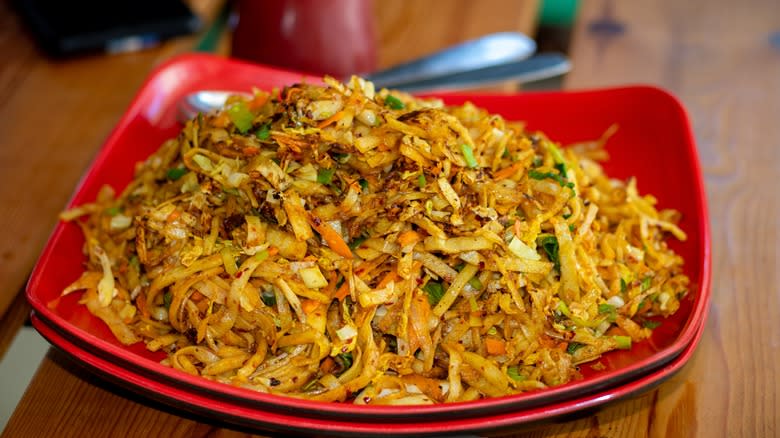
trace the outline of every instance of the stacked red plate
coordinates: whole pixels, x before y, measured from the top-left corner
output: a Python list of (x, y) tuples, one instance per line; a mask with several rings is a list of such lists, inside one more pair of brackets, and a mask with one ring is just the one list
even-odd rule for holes
[[(542, 131), (563, 144), (597, 138), (615, 122), (620, 128), (607, 144), (610, 160), (603, 165), (608, 175), (617, 178), (637, 177), (642, 192), (654, 194), (662, 208), (673, 208), (683, 213), (680, 226), (688, 235), (686, 242), (670, 242), (670, 246), (685, 259), (685, 273), (691, 278), (691, 293), (683, 300), (679, 311), (662, 323), (648, 340), (635, 344), (632, 349), (612, 352), (601, 358), (602, 370), (582, 366), (582, 379), (563, 385), (530, 393), (460, 403), (418, 406), (363, 406), (341, 403), (326, 403), (267, 394), (197, 378), (159, 364), (160, 354), (149, 353), (142, 345), (122, 346), (101, 321), (94, 317), (70, 295), (56, 301), (64, 287), (80, 275), (84, 261), (82, 236), (76, 224), (59, 223), (34, 270), (26, 292), (34, 310), (33, 325), (53, 344), (98, 373), (151, 398), (232, 423), (277, 432), (352, 434), (421, 434), (475, 432), (517, 426), (592, 407), (651, 388), (677, 372), (692, 355), (700, 337), (709, 304), (710, 243), (703, 184), (693, 137), (685, 110), (673, 96), (657, 88), (638, 86), (588, 91), (510, 94), (446, 94), (441, 96), (448, 104), (469, 101), (512, 120), (524, 120), (531, 129)], [(178, 101), (189, 92), (202, 89), (249, 91), (253, 87), (269, 89), (300, 81), (303, 75), (206, 55), (188, 55), (171, 60), (152, 73), (82, 179), (69, 205), (76, 205), (93, 200), (103, 183), (122, 188), (132, 177), (135, 163), (143, 160), (165, 140), (176, 135), (180, 127), (176, 119)]]

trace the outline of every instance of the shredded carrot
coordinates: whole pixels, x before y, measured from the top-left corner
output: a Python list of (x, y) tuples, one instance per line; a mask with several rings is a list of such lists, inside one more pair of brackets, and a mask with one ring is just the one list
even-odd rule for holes
[(494, 338), (489, 337), (484, 339), (484, 343), (488, 354), (493, 355), (500, 355), (506, 353), (505, 342), (501, 340)]
[(167, 223), (171, 223), (180, 217), (181, 213), (179, 210), (174, 210), (167, 216), (166, 221)]
[(250, 146), (242, 148), (242, 152), (243, 154), (249, 156), (253, 156), (259, 154), (260, 150), (258, 147)]
[(334, 297), (340, 301), (342, 301), (348, 294), (349, 296), (349, 286), (348, 281), (345, 280), (335, 293)]
[(309, 221), (311, 225), (321, 236), (332, 250), (343, 257), (348, 259), (352, 259), (353, 255), (349, 247), (340, 234), (333, 229), (330, 225), (313, 215), (309, 215)]
[(230, 120), (228, 115), (226, 111), (221, 111), (215, 118), (212, 123), (215, 126), (219, 128), (224, 128), (228, 126), (230, 122)]
[(402, 247), (409, 246), (407, 245), (413, 244), (421, 240), (422, 238), (420, 234), (413, 230), (408, 230), (399, 234), (397, 241)]
[(263, 106), (268, 100), (268, 95), (264, 93), (259, 93), (254, 95), (253, 99), (250, 100), (247, 104), (248, 109), (252, 110), (256, 110)]
[(271, 256), (278, 254), (279, 250), (278, 248), (274, 246), (270, 246), (267, 250), (267, 251), (270, 257)]
[(335, 367), (336, 364), (334, 359), (331, 357), (327, 357), (321, 362), (319, 370), (324, 374), (327, 374), (331, 372)]
[(301, 306), (305, 314), (311, 314), (320, 304), (320, 302), (315, 300), (310, 299), (306, 299), (301, 302)]
[(493, 180), (499, 180), (504, 179), (510, 177), (515, 174), (518, 170), (524, 166), (524, 163), (521, 161), (517, 161), (511, 165), (502, 169), (498, 171), (493, 174)]
[(523, 230), (521, 228), (521, 222), (516, 220), (513, 226), (513, 232), (515, 236), (519, 239), (521, 238), (523, 234)]
[(386, 273), (386, 274), (380, 281), (375, 288), (380, 289), (385, 287), (392, 281), (394, 281), (400, 278), (396, 271), (392, 270)]
[(322, 129), (323, 128), (328, 126), (336, 122), (341, 119), (346, 115), (346, 111), (339, 111), (330, 117), (322, 121), (318, 124), (318, 128)]
[(190, 298), (192, 301), (197, 302), (205, 298), (200, 292), (196, 291), (195, 291), (191, 294)]
[(338, 275), (336, 271), (330, 270), (325, 274), (328, 282), (328, 285), (321, 290), (322, 293), (329, 297), (332, 297), (336, 290), (336, 286), (338, 278)]
[(136, 297), (136, 298), (135, 302), (138, 309), (145, 318), (149, 318), (150, 317), (150, 313), (148, 308), (145, 294), (141, 293)]

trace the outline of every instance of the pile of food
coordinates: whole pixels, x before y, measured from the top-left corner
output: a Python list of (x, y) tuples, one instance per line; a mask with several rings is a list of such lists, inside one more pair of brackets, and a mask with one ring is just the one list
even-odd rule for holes
[(251, 98), (235, 96), (221, 113), (199, 115), (137, 168), (134, 180), (119, 195), (105, 186), (94, 203), (78, 206), (61, 215), (79, 225), (85, 236), (86, 270), (63, 294), (83, 291), (81, 301), (124, 345), (144, 341), (149, 350), (167, 352), (164, 364), (194, 375), (260, 391), (317, 400), (377, 404), (415, 404), (452, 402), (502, 396), (566, 383), (578, 377), (578, 365), (648, 337), (660, 317), (675, 313), (689, 286), (679, 257), (666, 246), (668, 236), (685, 239), (675, 211), (657, 211), (654, 197), (639, 195), (635, 180), (609, 180), (597, 162), (605, 157), (603, 139), (562, 148), (544, 136), (469, 104), (453, 107), (387, 90), (375, 91), (372, 84), (356, 77), (345, 85), (327, 77), (324, 85), (298, 84), (268, 93), (257, 89)]

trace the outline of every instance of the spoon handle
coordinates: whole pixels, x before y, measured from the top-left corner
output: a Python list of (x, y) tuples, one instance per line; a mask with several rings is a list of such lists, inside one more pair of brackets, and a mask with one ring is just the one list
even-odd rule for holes
[(509, 81), (524, 83), (554, 77), (567, 73), (571, 68), (571, 64), (565, 55), (555, 53), (547, 53), (536, 55), (527, 59), (505, 63), (468, 71), (464, 71), (426, 79), (396, 84), (393, 88), (409, 92), (452, 90), (458, 90), (488, 86)]
[(477, 69), (511, 61), (517, 61), (531, 56), (536, 51), (536, 44), (534, 40), (520, 33), (510, 32), (501, 32), (488, 35), (452, 46), (430, 55), (377, 72), (360, 75), (376, 84), (376, 88), (395, 88), (399, 84), (415, 81)]

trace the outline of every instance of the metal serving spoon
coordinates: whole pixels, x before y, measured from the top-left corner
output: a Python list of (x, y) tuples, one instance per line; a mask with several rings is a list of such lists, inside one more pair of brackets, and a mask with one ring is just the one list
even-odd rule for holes
[[(564, 55), (553, 53), (546, 53), (522, 60), (505, 63), (467, 71), (463, 71), (426, 79), (397, 84), (392, 88), (410, 92), (465, 89), (481, 87), (493, 85), (508, 81), (523, 83), (554, 77), (567, 73), (572, 68), (569, 61)], [(186, 95), (179, 105), (179, 120), (185, 122), (201, 113), (205, 113), (222, 108), (230, 95), (247, 94), (242, 92), (223, 90), (202, 90)]]

